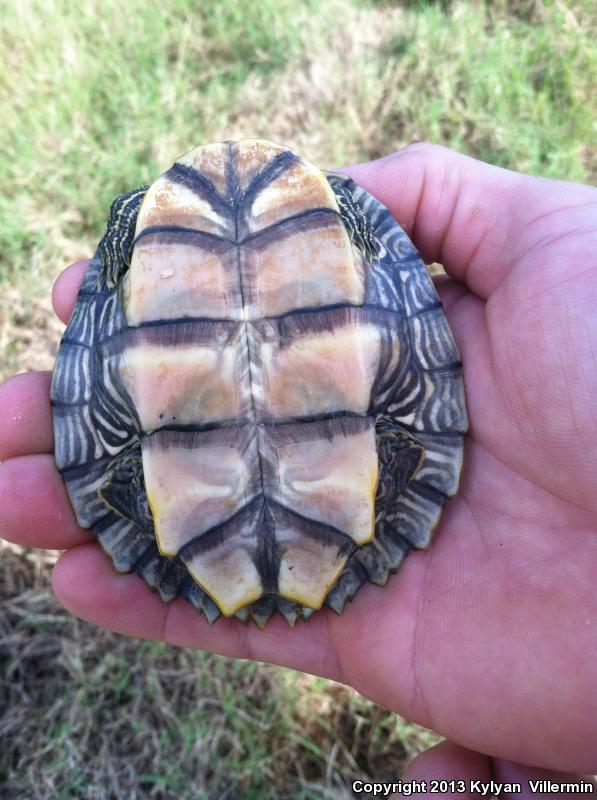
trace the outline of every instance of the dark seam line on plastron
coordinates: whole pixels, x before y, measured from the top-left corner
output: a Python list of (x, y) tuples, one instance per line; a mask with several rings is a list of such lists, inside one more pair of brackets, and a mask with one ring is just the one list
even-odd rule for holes
[[(225, 342), (221, 342), (217, 335), (212, 339), (189, 340), (188, 344), (227, 344), (234, 334), (241, 329), (242, 321), (231, 320), (222, 318), (198, 318), (182, 317), (174, 320), (161, 319), (148, 321), (135, 326), (128, 326), (103, 339), (98, 348), (106, 358), (121, 354), (121, 348), (127, 346), (126, 337), (132, 335), (137, 331), (141, 331), (145, 329), (156, 329), (161, 327), (171, 329), (178, 326), (182, 327), (202, 324), (211, 327), (229, 328)], [(155, 342), (145, 342), (157, 347), (171, 347), (170, 343)]]
[[(247, 235), (239, 241), (239, 244), (244, 244), (251, 243), (262, 238), (267, 238), (268, 235), (281, 239), (286, 238), (283, 234), (286, 226), (291, 225), (299, 220), (307, 219), (307, 225), (304, 230), (315, 229), (322, 226), (319, 223), (323, 221), (325, 225), (335, 221), (335, 218), (340, 219), (340, 215), (335, 210), (326, 208), (313, 208), (285, 218), (277, 221), (266, 227)], [(292, 230), (289, 235), (295, 234), (297, 230)], [(315, 219), (314, 223), (310, 220)]]
[[(234, 229), (236, 245), (236, 257), (239, 280), (239, 288), (243, 313), (242, 327), (246, 351), (251, 405), (251, 422), (255, 425), (256, 419), (255, 397), (253, 391), (253, 379), (251, 357), (248, 328), (245, 311), (245, 298), (242, 269), (240, 245), (238, 241), (239, 223), (239, 211), (238, 194), (240, 186), (236, 173), (234, 158), (233, 143), (228, 143), (228, 161), (232, 186)], [(261, 496), (265, 496), (264, 471), (258, 432), (255, 426), (256, 446), (259, 465), (259, 484), (261, 488)]]
[(228, 419), (205, 423), (194, 423), (164, 424), (150, 431), (141, 431), (140, 433), (143, 438), (149, 438), (162, 432), (180, 432), (197, 433), (230, 428), (243, 428), (253, 424), (251, 420), (240, 418), (230, 418)]
[[(149, 236), (164, 234), (180, 234), (182, 236), (189, 235), (194, 239), (201, 240), (205, 240), (206, 245), (216, 242), (228, 244), (231, 247), (236, 244), (236, 241), (223, 236), (198, 229), (172, 225), (155, 225), (143, 229), (135, 239), (132, 246), (135, 246), (143, 239)], [(184, 243), (195, 247), (194, 241), (188, 241)]]
[(199, 552), (210, 545), (208, 539), (212, 538), (222, 530), (233, 524), (237, 519), (241, 518), (252, 511), (255, 506), (266, 501), (263, 494), (258, 493), (251, 500), (239, 509), (231, 516), (222, 522), (217, 523), (195, 536), (187, 542), (178, 550), (177, 557), (183, 560), (196, 554), (189, 551), (195, 550), (200, 546)]
[[(189, 552), (201, 543), (202, 548), (210, 546), (207, 539), (211, 538), (230, 525), (236, 520), (252, 510), (255, 505), (260, 502), (278, 507), (285, 513), (303, 522), (307, 523), (314, 528), (320, 528), (321, 538), (331, 534), (351, 544), (353, 553), (359, 547), (352, 537), (329, 524), (305, 516), (288, 508), (264, 494), (258, 494), (225, 521), (214, 525), (191, 539), (179, 550), (177, 556), (182, 559), (189, 557)], [(305, 535), (315, 539), (319, 538), (316, 532), (301, 530)]]
[[(111, 336), (110, 339), (122, 334), (146, 328), (186, 325), (204, 324), (223, 327), (229, 326), (232, 331), (235, 328), (240, 329), (242, 321), (221, 317), (195, 317), (185, 316), (177, 318), (159, 318), (145, 321), (133, 326), (127, 326), (121, 329), (118, 333)], [(103, 342), (108, 341), (108, 339), (104, 339)]]
[[(324, 211), (327, 216), (328, 209), (314, 209), (309, 211), (305, 212), (285, 218), (239, 240), (239, 244), (242, 245), (255, 242), (262, 238), (267, 238), (268, 235), (277, 235), (279, 239), (287, 238), (281, 235), (286, 224), (298, 221), (300, 219), (321, 216)], [(329, 214), (338, 216), (333, 210), (329, 210)], [(289, 232), (289, 236), (295, 234), (297, 230)]]
[[(250, 394), (250, 412), (259, 468), (259, 497), (262, 502), (260, 520), (263, 524), (257, 532), (256, 541), (256, 548), (254, 561), (259, 573), (263, 588), (277, 588), (279, 562), (275, 574), (270, 575), (270, 571), (266, 568), (270, 563), (267, 553), (269, 548), (275, 549), (276, 540), (271, 527), (268, 523), (268, 511), (265, 491), (264, 468), (254, 391), (251, 345), (249, 338), (249, 327), (246, 316), (245, 293), (241, 250), (242, 244), (239, 240), (240, 220), (241, 207), (239, 201), (240, 183), (237, 176), (233, 145), (229, 144), (229, 160), (234, 202), (234, 230), (236, 245), (237, 264), (242, 310), (242, 329), (244, 333)], [(251, 208), (247, 192), (242, 199), (245, 206)]]
[[(284, 228), (299, 220), (307, 220), (306, 231), (311, 224), (314, 229), (321, 227), (321, 223), (328, 224), (336, 218), (340, 219), (340, 215), (334, 209), (322, 208), (315, 208), (283, 219), (244, 237), (231, 239), (225, 236), (189, 227), (173, 225), (157, 225), (144, 228), (134, 240), (133, 246), (137, 245), (141, 240), (149, 236), (164, 234), (179, 234), (182, 238), (186, 235), (190, 236), (190, 240), (184, 243), (196, 247), (195, 238), (199, 247), (202, 239), (207, 246), (211, 242), (225, 243), (231, 245), (241, 245), (258, 242), (262, 239), (273, 237), (280, 239), (284, 239)], [(291, 230), (288, 235), (294, 235), (296, 231)], [(308, 222), (314, 217), (315, 222)], [(238, 228), (235, 235), (238, 236)]]
[[(306, 306), (280, 314), (254, 318), (249, 321), (255, 328), (259, 322), (282, 322), (286, 319), (312, 315), (316, 318), (323, 317), (327, 312), (340, 311), (344, 309), (362, 312), (365, 317), (368, 312), (378, 312), (402, 320), (408, 319), (406, 315), (393, 309), (373, 304), (362, 305), (345, 303), (337, 303), (318, 307)], [(127, 326), (103, 340), (102, 345), (127, 332), (145, 328), (176, 325), (205, 323), (210, 324), (229, 325), (232, 332), (235, 327), (240, 329), (242, 321), (223, 317), (182, 317), (171, 319), (165, 318), (145, 321), (133, 326)], [(72, 344), (81, 344), (76, 342)]]
[(407, 319), (406, 315), (398, 311), (376, 304), (362, 304), (336, 303), (317, 307), (307, 306), (292, 310), (279, 315), (274, 315), (258, 318), (251, 320), (252, 323), (265, 322), (273, 322), (278, 321), (282, 322), (286, 319), (291, 319), (303, 316), (313, 316), (317, 319), (330, 312), (346, 310), (346, 312), (356, 312), (362, 314), (366, 323), (369, 313), (386, 315), (403, 320)]
[(249, 201), (261, 189), (274, 180), (286, 169), (293, 163), (298, 162), (299, 158), (288, 149), (277, 156), (263, 169), (255, 176), (246, 188), (243, 194), (243, 198), (245, 202)]
[(338, 303), (317, 307), (311, 307), (307, 306), (300, 309), (295, 309), (280, 315), (276, 315), (269, 317), (263, 317), (263, 321), (276, 320), (282, 320), (288, 317), (292, 317), (310, 314), (319, 314), (325, 312), (343, 309), (352, 309), (360, 311), (365, 315), (370, 311), (380, 312), (403, 319), (407, 319), (406, 315), (390, 308), (375, 304), (368, 303), (367, 305), (360, 304)]
[(341, 410), (333, 412), (323, 412), (316, 414), (293, 417), (284, 417), (280, 422), (273, 418), (261, 418), (257, 424), (266, 428), (277, 428), (285, 426), (295, 426), (305, 423), (324, 422), (336, 419), (345, 418), (365, 419), (369, 418), (373, 418), (374, 415), (364, 412), (361, 413), (348, 410)]
[[(168, 424), (163, 425), (151, 431), (139, 431), (143, 437), (150, 437), (160, 432), (186, 432), (190, 433), (232, 428), (242, 428), (254, 425), (264, 428), (274, 429), (289, 426), (299, 426), (305, 424), (332, 421), (337, 419), (374, 420), (377, 415), (365, 412), (361, 413), (345, 410), (295, 417), (285, 417), (279, 421), (272, 419), (249, 420), (245, 418), (231, 418), (208, 423)], [(306, 441), (301, 438), (296, 441)]]
[[(204, 320), (189, 324), (187, 319), (178, 326), (173, 324), (149, 325), (137, 328), (127, 328), (111, 337), (106, 338), (98, 348), (101, 358), (108, 359), (121, 355), (125, 350), (138, 347), (150, 347), (170, 349), (177, 346), (184, 347), (193, 347), (226, 348), (232, 343), (240, 328), (240, 324), (231, 325), (228, 331), (210, 325), (210, 320)], [(199, 330), (200, 325), (206, 325), (207, 329)]]
[(208, 430), (194, 431), (169, 431), (160, 430), (151, 435), (142, 437), (143, 443), (149, 448), (167, 449), (171, 448), (194, 449), (207, 445), (220, 443), (224, 446), (233, 446), (243, 456), (251, 444), (250, 423), (248, 422), (240, 426), (216, 427)]
[(232, 206), (219, 194), (212, 182), (193, 167), (181, 164), (177, 162), (162, 176), (180, 185), (184, 185), (200, 197), (207, 200), (214, 208), (229, 214)]
[[(350, 535), (345, 533), (334, 526), (328, 523), (305, 516), (296, 511), (291, 509), (272, 498), (266, 497), (268, 503), (281, 509), (285, 513), (311, 525), (316, 528), (320, 528), (323, 536), (323, 531), (341, 538), (343, 540), (351, 543), (354, 548), (358, 547), (357, 543)], [(310, 531), (301, 530), (304, 534), (314, 539), (318, 538), (317, 534)]]
[[(213, 183), (194, 168), (177, 162), (163, 176), (174, 182), (185, 186), (211, 204), (213, 208), (228, 216), (232, 210), (236, 214), (237, 202), (236, 193), (232, 203), (225, 200), (217, 191)], [(246, 202), (261, 188), (274, 179), (288, 166), (299, 158), (289, 151), (285, 151), (275, 158), (266, 168), (256, 175), (244, 192), (243, 198)], [(227, 142), (229, 158), (232, 158), (233, 142)], [(235, 218), (236, 236), (235, 241), (238, 241), (238, 226)]]

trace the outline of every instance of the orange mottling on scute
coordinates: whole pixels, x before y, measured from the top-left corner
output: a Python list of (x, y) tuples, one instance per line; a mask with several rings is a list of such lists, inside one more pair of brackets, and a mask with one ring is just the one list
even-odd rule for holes
[(202, 446), (195, 449), (147, 447), (143, 444), (143, 467), (148, 498), (156, 525), (156, 532), (160, 553), (174, 556), (185, 545), (210, 528), (225, 521), (251, 499), (252, 477), (241, 453), (232, 448), (214, 445)]
[[(275, 444), (262, 422), (338, 412), (366, 415), (380, 356), (380, 331), (373, 323), (337, 320), (284, 341), (268, 336), (269, 324), (253, 324), (254, 320), (335, 305), (359, 306), (364, 304), (367, 262), (353, 244), (339, 215), (334, 193), (323, 173), (304, 159), (283, 156), (284, 169), (269, 182), (257, 182), (256, 191), (245, 198), (245, 189), (287, 149), (256, 139), (197, 148), (178, 160), (201, 175), (183, 174), (183, 184), (162, 176), (149, 190), (139, 213), (137, 235), (150, 226), (194, 228), (198, 235), (174, 231), (140, 238), (135, 247), (123, 294), (128, 325), (191, 318), (189, 329), (201, 330), (202, 318), (221, 320), (219, 329), (232, 331), (225, 345), (199, 340), (176, 344), (153, 325), (151, 343), (140, 334), (121, 356), (121, 377), (135, 404), (144, 431), (151, 435), (142, 440), (144, 474), (160, 552), (180, 556), (197, 583), (227, 616), (258, 599), (265, 589), (258, 569), (263, 522), (241, 523), (234, 517), (258, 497), (269, 498), (287, 511), (276, 519), (274, 535), (280, 558), (279, 588), (282, 595), (311, 608), (319, 608), (344, 567), (352, 541), (359, 546), (372, 538), (378, 469), (374, 424), (330, 437), (315, 427), (308, 439)], [(307, 534), (298, 521), (306, 517), (328, 534), (320, 538)], [(261, 459), (272, 467), (269, 475), (262, 468)]]
[(268, 141), (260, 139), (244, 139), (235, 144), (237, 172), (241, 192), (245, 189), (256, 175), (278, 156), (287, 150), (285, 148), (274, 144)]
[(181, 317), (240, 318), (241, 310), (240, 292), (237, 273), (233, 268), (236, 264), (236, 254), (234, 250), (222, 255), (190, 245), (153, 244), (149, 237), (138, 243), (133, 252), (132, 264), (127, 277), (127, 318), (131, 324), (157, 319), (177, 319)]
[(238, 377), (243, 372), (242, 355), (238, 342), (226, 347), (192, 345), (178, 348), (167, 348), (144, 344), (129, 348), (124, 355), (120, 367), (121, 379), (134, 402), (144, 431), (152, 431), (166, 424), (194, 424), (198, 419), (207, 422), (242, 416), (249, 402), (246, 384), (239, 382)]
[(331, 331), (314, 333), (297, 337), (290, 345), (282, 347), (275, 343), (264, 342), (261, 347), (264, 375), (263, 407), (268, 413), (277, 418), (291, 417), (340, 411), (366, 412), (369, 405), (371, 388), (379, 362), (380, 334), (375, 326), (362, 324), (358, 327), (348, 326)]
[(337, 211), (337, 205), (334, 193), (324, 175), (317, 168), (303, 160), (299, 160), (287, 169), (275, 180), (268, 184), (257, 196), (251, 208), (251, 219), (249, 223), (251, 230), (258, 231), (272, 224), (316, 208), (329, 208)]
[(372, 421), (367, 429), (350, 435), (296, 443), (276, 448), (279, 480), (278, 499), (290, 508), (310, 518), (324, 522), (349, 535), (359, 546), (372, 539), (374, 531), (374, 505), (378, 476), (378, 462), (374, 425)]
[(189, 571), (206, 592), (211, 596), (225, 616), (231, 616), (240, 608), (258, 599), (263, 594), (263, 585), (250, 553), (254, 549), (255, 543), (250, 541), (248, 548), (244, 547), (240, 536), (222, 542), (197, 556), (186, 561)]
[(329, 227), (295, 233), (291, 236), (257, 249), (246, 248), (243, 252), (243, 270), (247, 276), (253, 299), (251, 304), (249, 318), (281, 314), (295, 309), (318, 307), (336, 303), (361, 304), (364, 298), (364, 274), (361, 261), (355, 263), (350, 240), (340, 222)]
[(217, 192), (223, 197), (226, 193), (226, 161), (229, 149), (227, 143), (216, 143), (196, 148), (191, 150), (178, 159), (178, 163), (192, 167), (201, 173), (212, 182)]
[(209, 203), (199, 197), (187, 187), (181, 184), (162, 177), (149, 189), (138, 217), (137, 224), (137, 234), (145, 228), (155, 226), (178, 226), (218, 234), (229, 225), (229, 221), (214, 212)]
[(298, 528), (280, 528), (276, 535), (283, 551), (278, 579), (279, 590), (282, 596), (311, 608), (317, 609), (321, 607), (327, 594), (344, 568), (347, 556), (341, 555), (336, 545), (305, 536)]

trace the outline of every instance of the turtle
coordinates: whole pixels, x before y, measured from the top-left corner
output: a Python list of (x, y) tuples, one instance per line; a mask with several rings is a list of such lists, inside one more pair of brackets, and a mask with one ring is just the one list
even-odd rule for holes
[(79, 524), (91, 530), (119, 572), (135, 572), (167, 602), (182, 595), (211, 622), (224, 615), (263, 625), (277, 611), (292, 625), (325, 606), (339, 614), (364, 583), (385, 584), (411, 550), (427, 547), (446, 501), (458, 490), (467, 420), (461, 358), (426, 264), (388, 209), (344, 173), (321, 170), (286, 147), (258, 138), (201, 145), (183, 155), (153, 183), (116, 197), (110, 209), (106, 230), (88, 267), (58, 351), (51, 387), (56, 460)]

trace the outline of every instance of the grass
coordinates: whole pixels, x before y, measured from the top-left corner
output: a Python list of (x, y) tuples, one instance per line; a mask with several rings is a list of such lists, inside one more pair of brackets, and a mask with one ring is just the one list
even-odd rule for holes
[(195, 12), (196, 3), (179, 1), (165, 3), (132, 1), (123, 15), (120, 3), (43, 2), (28, 0), (10, 5), (1, 20), (0, 45), (6, 58), (0, 81), (1, 101), (7, 122), (0, 140), (5, 157), (0, 176), (4, 201), (0, 226), (4, 278), (26, 269), (30, 259), (63, 244), (55, 233), (86, 240), (88, 248), (103, 223), (105, 211), (114, 195), (134, 185), (148, 181), (176, 155), (222, 130), (248, 76), (271, 76), (300, 50), (299, 25), (310, 14), (308, 3), (297, 16), (291, 3), (214, 2)]
[(48, 586), (50, 560), (7, 548), (0, 550), (0, 722), (0, 787), (4, 798), (89, 800), (97, 798), (156, 798), (188, 800), (233, 797), (279, 800), (285, 798), (321, 799), (350, 797), (347, 787), (352, 779), (372, 777), (389, 780), (396, 777), (413, 754), (437, 741), (437, 737), (362, 698), (345, 686), (286, 670), (148, 642), (139, 642), (98, 630), (67, 615), (54, 600)]
[(597, 78), (597, 18), (592, 1), (518, 3), (467, 3), (410, 5), (338, 1), (298, 3), (272, 0), (219, 0), (198, 6), (189, 0), (129, 1), (125, 15), (116, 0), (99, 3), (27, 0), (7, 3), (0, 22), (0, 109), (4, 123), (0, 131), (0, 278), (6, 282), (25, 277), (32, 267), (45, 271), (92, 249), (100, 234), (108, 206), (114, 195), (152, 179), (178, 155), (197, 143), (252, 133), (284, 141), (319, 163), (330, 166), (384, 154), (408, 142), (424, 138), (450, 145), (501, 165), (564, 178), (587, 180), (597, 176), (597, 115), (593, 93)]
[[(188, 0), (130, 0), (125, 15), (116, 0), (85, 3), (60, 0), (8, 0), (0, 18), (0, 153), (0, 284), (11, 299), (0, 312), (0, 378), (18, 369), (49, 365), (55, 328), (46, 301), (50, 282), (67, 262), (90, 255), (99, 239), (110, 202), (116, 194), (153, 179), (181, 153), (198, 143), (255, 134), (283, 142), (324, 167), (380, 156), (410, 142), (427, 138), (503, 166), (560, 178), (593, 181), (597, 178), (597, 111), (593, 93), (597, 80), (597, 14), (592, 0), (514, 0), (386, 3), (363, 0), (312, 0), (298, 5), (287, 0), (220, 0), (198, 5)], [(48, 331), (41, 348), (25, 322), (33, 315)]]
[[(86, 2), (59, 0), (7, 0), (0, 15), (0, 277), (0, 377), (22, 369), (51, 368), (61, 328), (52, 315), (49, 300), (50, 283), (67, 262), (89, 255), (100, 237), (110, 199), (121, 191), (153, 179), (181, 153), (198, 143), (255, 134), (283, 142), (320, 165), (329, 166), (378, 157), (415, 140), (429, 139), (503, 166), (549, 176), (586, 181), (597, 180), (597, 15), (593, 0), (517, 0), (421, 2), (233, 0), (197, 4), (187, 0), (128, 0), (125, 13), (116, 0)], [(4, 548), (0, 553), (0, 786), (6, 798), (333, 798), (347, 797), (351, 777), (397, 778), (408, 758), (435, 738), (359, 697), (345, 687), (279, 669), (122, 639), (72, 619), (58, 608), (47, 587), (51, 556)]]
[(446, 144), (498, 165), (553, 177), (583, 181), (597, 176), (597, 151), (587, 152), (586, 147), (595, 142), (597, 131), (597, 109), (593, 94), (597, 79), (597, 50), (589, 38), (595, 34), (595, 7), (591, 28), (589, 4), (576, 4), (577, 17), (563, 4), (525, 4), (535, 9), (535, 15), (512, 16), (506, 13), (507, 4), (499, 3), (488, 4), (489, 11), (481, 14), (475, 4), (455, 4), (450, 17), (437, 5), (428, 7), (424, 13), (413, 17), (410, 26), (389, 36), (384, 46), (392, 75), (401, 74), (409, 88), (401, 109), (393, 103), (384, 125), (389, 132), (401, 125), (407, 137), (412, 138), (411, 131), (422, 137)]

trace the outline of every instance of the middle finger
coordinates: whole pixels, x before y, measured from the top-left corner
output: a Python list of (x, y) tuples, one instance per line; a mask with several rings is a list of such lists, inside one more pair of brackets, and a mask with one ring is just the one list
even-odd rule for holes
[(91, 540), (91, 534), (78, 526), (64, 484), (51, 455), (40, 454), (18, 456), (0, 464), (0, 537), (24, 546), (51, 549), (65, 549)]
[(53, 447), (52, 418), (50, 400), (50, 392), (51, 372), (31, 372), (17, 375), (0, 385), (0, 462), (16, 456), (34, 453), (52, 453)]

